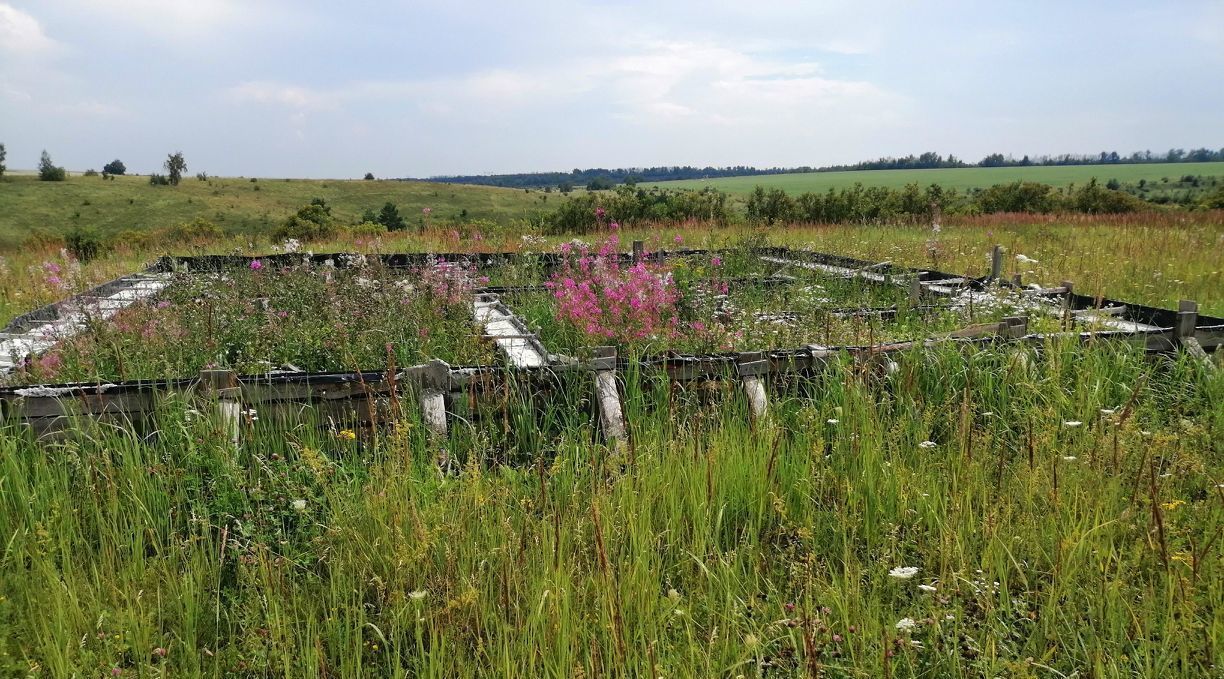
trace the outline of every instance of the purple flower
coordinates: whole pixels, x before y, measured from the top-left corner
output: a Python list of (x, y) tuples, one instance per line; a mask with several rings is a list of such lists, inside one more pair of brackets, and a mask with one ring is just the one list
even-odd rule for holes
[(677, 234), (674, 238), (674, 243), (679, 244), (683, 243), (683, 239), (681, 235)]
[(718, 267), (722, 265), (722, 261), (720, 257), (716, 256), (711, 259), (711, 266)]
[(259, 270), (263, 268), (261, 261), (257, 259), (251, 261), (250, 265), (250, 269), (255, 270)]

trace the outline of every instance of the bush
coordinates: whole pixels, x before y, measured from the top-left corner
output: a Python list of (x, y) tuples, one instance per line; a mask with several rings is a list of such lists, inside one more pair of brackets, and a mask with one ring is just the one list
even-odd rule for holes
[(363, 179), (367, 181), (371, 181), (375, 180), (375, 175), (374, 177), (373, 173), (368, 172), (364, 175)]
[(386, 234), (388, 229), (378, 222), (368, 221), (363, 221), (359, 223), (351, 226), (346, 229), (349, 236), (363, 238), (378, 237)]
[(171, 184), (170, 180), (164, 175), (154, 173), (149, 175), (149, 184), (155, 186), (166, 186)]
[(1009, 184), (998, 184), (981, 191), (974, 200), (978, 207), (983, 213), (1018, 212), (1050, 213), (1058, 208), (1058, 198), (1052, 186), (1043, 183), (1017, 181)]
[(1085, 213), (1094, 214), (1105, 214), (1134, 212), (1143, 208), (1143, 202), (1129, 194), (1100, 187), (1095, 177), (1084, 186), (1073, 192), (1070, 201), (1074, 210)]
[(758, 184), (746, 203), (748, 221), (771, 225), (777, 222), (785, 222), (794, 221), (796, 214), (796, 203), (784, 190), (777, 188), (766, 189)]
[(69, 232), (65, 237), (65, 247), (80, 263), (86, 263), (98, 257), (103, 252), (103, 242), (100, 236), (94, 231), (90, 229), (78, 228)]
[(336, 231), (334, 219), (331, 214), (330, 209), (323, 200), (315, 198), (310, 205), (305, 206), (289, 218), (271, 234), (272, 240), (278, 242), (293, 239), (303, 242), (308, 242), (332, 237)]
[(121, 160), (117, 159), (105, 164), (102, 171), (109, 175), (124, 175), (126, 172), (126, 166)]
[(169, 234), (173, 240), (192, 240), (196, 241), (211, 240), (219, 240), (225, 237), (224, 231), (213, 222), (202, 217), (198, 217), (192, 221), (180, 224), (170, 229)]
[(39, 166), (39, 179), (42, 181), (64, 181), (66, 178), (66, 172), (64, 168), (55, 166), (46, 150), (42, 150)]
[(85, 171), (83, 176), (88, 177), (92, 177), (97, 176), (100, 174), (92, 168)]

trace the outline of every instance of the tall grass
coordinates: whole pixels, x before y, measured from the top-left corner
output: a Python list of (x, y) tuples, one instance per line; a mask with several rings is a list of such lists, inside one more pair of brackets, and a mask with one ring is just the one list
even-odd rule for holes
[[(1185, 359), (1150, 359), (1126, 347), (1055, 343), (1034, 349), (939, 350), (899, 355), (891, 372), (838, 361), (817, 377), (774, 383), (770, 417), (753, 424), (735, 381), (678, 385), (634, 368), (622, 377), (632, 442), (619, 452), (596, 442), (586, 376), (558, 377), (552, 387), (507, 384), (500, 392), (505, 406), (459, 407), (448, 441), (431, 440), (408, 407), (404, 420), (350, 440), (339, 423), (261, 419), (245, 423), (241, 447), (230, 447), (210, 406), (167, 396), (152, 427), (114, 428), (81, 422), (74, 437), (42, 443), (12, 424), (0, 436), (0, 668), (12, 675), (79, 676), (1071, 676), (1201, 676), (1218, 673), (1224, 630), (1220, 533), (1224, 528), (1224, 379)], [(889, 577), (890, 568), (918, 567), (911, 580)]]

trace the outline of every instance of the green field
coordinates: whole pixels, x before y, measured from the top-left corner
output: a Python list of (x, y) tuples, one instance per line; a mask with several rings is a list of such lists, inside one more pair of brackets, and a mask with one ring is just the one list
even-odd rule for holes
[(1018, 181), (1029, 181), (1061, 186), (1084, 183), (1094, 177), (1103, 183), (1111, 179), (1133, 184), (1145, 179), (1149, 183), (1161, 183), (1166, 177), (1171, 183), (1185, 175), (1217, 176), (1224, 177), (1224, 163), (1202, 163), (1135, 164), (1072, 166), (891, 170), (803, 173), (662, 182), (652, 185), (664, 188), (712, 188), (735, 194), (748, 194), (758, 185), (781, 188), (792, 194), (847, 188), (859, 183), (868, 186), (899, 188), (911, 183), (922, 185), (938, 184), (945, 188), (965, 190)]
[(33, 174), (6, 176), (0, 183), (0, 247), (18, 246), (32, 233), (61, 234), (75, 226), (94, 228), (104, 234), (169, 227), (202, 218), (213, 222), (229, 233), (251, 233), (269, 230), (315, 197), (326, 199), (336, 217), (344, 223), (355, 222), (366, 209), (378, 210), (386, 201), (395, 202), (411, 224), (423, 218), (422, 209), (430, 208), (430, 221), (446, 221), (460, 217), (464, 209), (468, 220), (490, 219), (505, 223), (547, 209), (544, 193), (486, 187), (413, 182), (333, 180), (214, 178), (204, 181), (188, 177), (177, 187), (149, 185), (147, 177), (119, 177), (114, 181), (105, 181), (99, 177), (72, 176), (66, 182), (40, 182)]

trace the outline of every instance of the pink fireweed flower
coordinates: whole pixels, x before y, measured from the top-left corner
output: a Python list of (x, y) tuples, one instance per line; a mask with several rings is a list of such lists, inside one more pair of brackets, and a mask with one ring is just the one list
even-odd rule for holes
[(425, 215), (429, 215), (431, 212), (431, 208), (427, 207), (426, 207), (422, 209), (422, 214)]
[(681, 235), (677, 234), (674, 238), (673, 240), (675, 244), (680, 244), (684, 241)]
[(601, 220), (605, 217), (606, 213), (605, 209), (601, 207), (597, 207), (595, 210), (595, 216)]
[(261, 261), (257, 259), (251, 261), (250, 266), (249, 264), (251, 270), (259, 270), (263, 268), (263, 265)]
[(620, 228), (620, 226), (618, 222), (613, 221), (609, 225), (610, 230), (614, 231), (618, 231)]
[(720, 257), (714, 256), (711, 260), (711, 265), (714, 267), (718, 267), (722, 265), (722, 261)]

